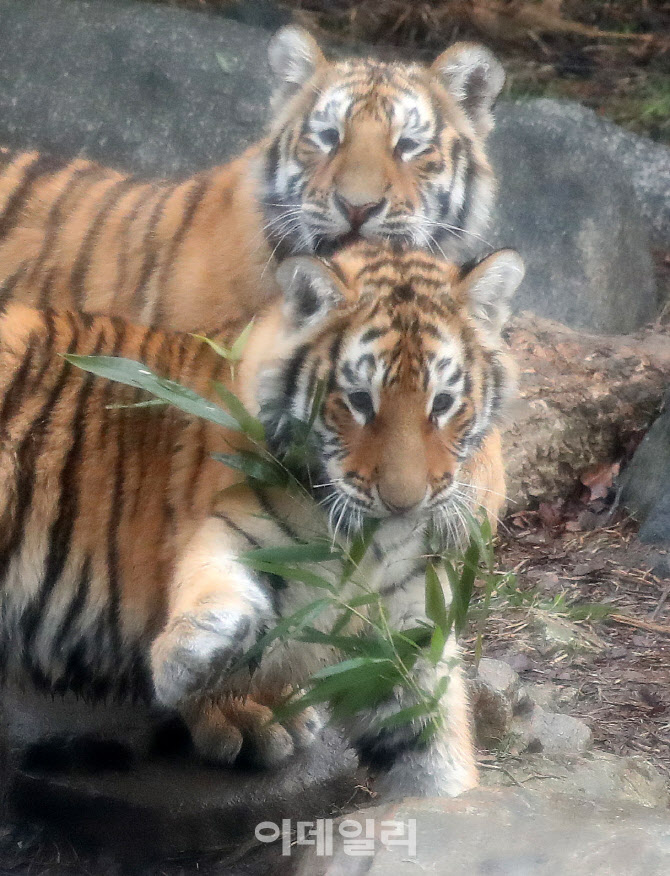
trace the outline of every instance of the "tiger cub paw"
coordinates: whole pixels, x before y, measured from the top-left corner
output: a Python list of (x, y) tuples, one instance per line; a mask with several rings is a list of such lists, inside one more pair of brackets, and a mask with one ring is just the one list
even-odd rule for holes
[(198, 694), (219, 687), (221, 678), (230, 672), (236, 662), (257, 640), (259, 629), (258, 619), (253, 613), (211, 610), (190, 615), (185, 614), (173, 619), (154, 641), (151, 650), (152, 675), (156, 697), (161, 704), (174, 707)]
[(297, 751), (310, 745), (314, 740), (321, 726), (320, 718), (312, 708), (299, 715), (283, 722), (275, 721), (272, 709), (252, 698), (227, 695), (219, 699), (202, 704), (185, 714), (196, 750), (203, 760), (225, 766), (237, 764), (263, 768), (275, 768)]

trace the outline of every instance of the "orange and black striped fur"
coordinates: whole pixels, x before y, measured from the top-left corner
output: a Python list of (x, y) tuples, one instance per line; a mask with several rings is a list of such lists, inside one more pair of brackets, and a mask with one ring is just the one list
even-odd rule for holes
[(82, 159), (60, 160), (32, 152), (0, 155), (0, 303), (14, 299), (33, 306), (112, 314), (143, 324), (210, 333), (237, 317), (250, 319), (275, 291), (273, 259), (292, 253), (326, 253), (352, 237), (389, 239), (461, 257), (486, 226), (495, 183), (483, 147), (492, 122), (491, 107), (504, 81), (502, 67), (482, 46), (462, 43), (449, 48), (430, 66), (360, 60), (326, 61), (310, 35), (293, 26), (280, 31), (270, 44), (270, 63), (279, 80), (270, 134), (233, 162), (179, 182), (145, 182)]
[[(296, 256), (281, 264), (277, 279), (285, 295), (257, 318), (235, 372), (205, 344), (190, 336), (134, 326), (113, 318), (34, 311), (20, 304), (7, 305), (0, 317), (0, 586), (2, 665), (7, 676), (28, 674), (39, 685), (51, 690), (153, 697), (184, 716), (199, 752), (209, 760), (230, 764), (241, 752), (267, 766), (278, 762), (317, 732), (313, 715), (284, 724), (268, 723), (272, 703), (335, 656), (322, 646), (294, 643), (271, 646), (251, 678), (247, 671), (231, 675), (230, 666), (266, 628), (314, 597), (313, 588), (254, 572), (237, 560), (245, 550), (326, 536), (346, 543), (367, 518), (381, 521), (357, 575), (383, 594), (391, 625), (412, 627), (423, 614), (427, 527), (432, 526), (446, 546), (460, 539), (460, 508), (484, 509), (495, 519), (505, 488), (497, 421), (512, 378), (500, 336), (507, 300), (523, 275), (521, 260), (511, 250), (495, 253), (467, 273), (417, 250), (400, 254), (385, 245), (358, 244), (328, 261)], [(317, 382), (326, 385), (324, 402), (313, 428), (314, 458), (304, 480), (305, 494), (238, 483), (239, 476), (209, 455), (245, 446), (242, 434), (190, 418), (168, 407), (119, 408), (139, 399), (138, 391), (83, 373), (59, 356), (65, 351), (129, 357), (208, 396), (213, 377), (223, 382), (264, 422), (269, 448), (281, 454), (294, 419), (308, 418)], [(426, 748), (419, 743), (420, 723), (379, 731), (379, 716), (410, 705), (406, 695), (370, 708), (350, 722), (351, 740), (365, 758), (387, 767), (381, 784), (392, 793), (455, 794), (476, 782), (466, 702), (460, 673), (451, 660), (437, 667), (416, 663), (423, 682), (433, 685), (436, 672), (451, 675), (444, 699), (447, 729)], [(325, 612), (313, 623), (331, 625), (334, 617)], [(337, 563), (325, 567), (339, 581)]]

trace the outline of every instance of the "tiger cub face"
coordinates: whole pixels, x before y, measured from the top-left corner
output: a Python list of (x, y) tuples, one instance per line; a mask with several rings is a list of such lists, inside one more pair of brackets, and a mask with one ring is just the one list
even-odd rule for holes
[(263, 183), (267, 230), (278, 255), (300, 252), (326, 254), (355, 238), (377, 238), (404, 243), (452, 256), (471, 249), (486, 226), (494, 190), (494, 179), (482, 146), (492, 125), (491, 108), (504, 83), (504, 69), (488, 50), (476, 44), (457, 43), (446, 51), (428, 68), (418, 64), (389, 63), (368, 59), (355, 59), (327, 62), (313, 39), (302, 29), (288, 26), (278, 33), (270, 44), (270, 63), (281, 83), (275, 103), (279, 110), (266, 155)]
[(315, 483), (327, 491), (333, 527), (355, 531), (367, 517), (433, 520), (438, 531), (448, 530), (449, 505), (459, 496), (467, 498), (468, 483), (461, 480), (463, 470), (495, 426), (504, 401), (512, 387), (514, 377), (499, 334), (508, 313), (507, 302), (523, 277), (524, 267), (518, 253), (508, 249), (493, 254), (468, 271), (419, 251), (395, 251), (387, 245), (355, 244), (327, 262), (314, 258), (292, 257), (279, 266), (278, 279), (284, 291), (284, 344), (276, 348), (282, 363), (266, 373), (259, 397), (274, 401), (275, 419), (267, 426), (271, 443), (280, 448), (287, 412), (301, 420), (308, 419), (316, 385), (323, 380), (326, 398), (314, 425), (318, 457)]

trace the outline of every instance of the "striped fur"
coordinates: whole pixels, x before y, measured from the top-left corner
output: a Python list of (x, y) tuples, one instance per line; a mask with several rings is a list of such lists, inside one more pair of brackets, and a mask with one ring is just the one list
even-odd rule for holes
[[(142, 181), (81, 159), (59, 161), (33, 152), (0, 155), (0, 302), (16, 300), (33, 306), (112, 314), (143, 324), (213, 332), (232, 319), (252, 317), (276, 290), (271, 261), (288, 253), (331, 249), (354, 235), (408, 240), (419, 246), (462, 254), (485, 226), (493, 190), (493, 176), (482, 147), (491, 122), (490, 106), (502, 84), (502, 69), (484, 48), (458, 43), (442, 55), (429, 70), (418, 65), (376, 63), (371, 60), (326, 62), (313, 40), (299, 28), (281, 30), (270, 46), (270, 60), (280, 81), (275, 118), (268, 136), (233, 162), (181, 181)], [(341, 143), (324, 142), (335, 131)]]
[[(254, 674), (228, 672), (232, 662), (268, 627), (315, 596), (302, 584), (251, 572), (236, 559), (243, 550), (323, 537), (346, 540), (367, 516), (382, 520), (358, 575), (385, 596), (390, 623), (406, 627), (422, 617), (427, 527), (432, 520), (447, 546), (459, 538), (459, 503), (484, 507), (494, 517), (501, 505), (504, 482), (496, 422), (510, 372), (499, 338), (504, 299), (521, 275), (519, 259), (508, 251), (492, 256), (467, 275), (418, 251), (397, 256), (390, 248), (359, 245), (328, 263), (312, 258), (289, 259), (278, 273), (285, 300), (269, 307), (255, 323), (242, 360), (234, 370), (196, 338), (133, 326), (113, 318), (36, 311), (14, 303), (0, 315), (0, 461), (1, 483), (0, 574), (1, 661), (6, 677), (29, 675), (38, 686), (56, 691), (73, 689), (94, 697), (109, 695), (151, 697), (183, 714), (202, 757), (227, 764), (243, 755), (257, 763), (273, 765), (313, 738), (318, 726), (312, 713), (284, 724), (268, 723), (273, 702), (335, 656), (322, 646), (284, 644), (271, 648)], [(286, 410), (304, 420), (317, 379), (326, 380), (326, 398), (314, 428), (314, 455), (304, 479), (305, 494), (249, 486), (210, 454), (245, 446), (242, 435), (191, 419), (169, 408), (118, 408), (141, 398), (137, 391), (83, 373), (61, 359), (64, 351), (116, 355), (140, 360), (153, 370), (208, 395), (213, 377), (223, 382), (264, 420), (271, 445), (279, 450), (287, 435)], [(374, 723), (380, 715), (411, 704), (404, 696), (358, 715), (348, 729), (361, 755), (385, 769), (381, 784), (391, 793), (457, 793), (476, 782), (466, 704), (460, 671), (449, 662), (445, 734), (425, 749), (418, 743), (419, 725), (381, 733)], [(374, 410), (363, 416), (352, 392), (369, 392)], [(435, 668), (416, 664), (421, 681), (434, 685)], [(451, 403), (434, 413), (437, 397), (449, 392)], [(337, 581), (340, 571), (334, 562), (325, 571)], [(316, 623), (332, 625), (333, 614), (325, 613)]]

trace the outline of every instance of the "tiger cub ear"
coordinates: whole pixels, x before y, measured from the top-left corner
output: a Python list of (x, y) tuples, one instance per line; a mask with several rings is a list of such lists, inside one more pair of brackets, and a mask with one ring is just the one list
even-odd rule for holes
[(284, 294), (284, 315), (289, 325), (296, 330), (301, 330), (317, 324), (331, 311), (345, 300), (345, 292), (342, 282), (324, 261), (317, 258), (302, 256), (286, 258), (279, 266), (276, 273), (276, 279)]
[(487, 136), (493, 125), (492, 107), (504, 84), (505, 78), (504, 69), (492, 52), (482, 45), (474, 43), (460, 42), (454, 44), (440, 55), (433, 63), (431, 68), (447, 90), (456, 100), (472, 123), (479, 136)]
[(279, 94), (274, 96), (286, 98), (303, 86), (311, 77), (321, 64), (325, 63), (325, 59), (315, 40), (306, 30), (298, 26), (290, 25), (279, 30), (271, 39), (268, 50), (269, 61), (271, 69), (280, 81)]
[(511, 249), (505, 249), (493, 253), (482, 260), (473, 268), (462, 275), (459, 286), (467, 308), (489, 335), (498, 337), (510, 313), (509, 303), (512, 296), (520, 284), (525, 274), (525, 265), (519, 253)]

